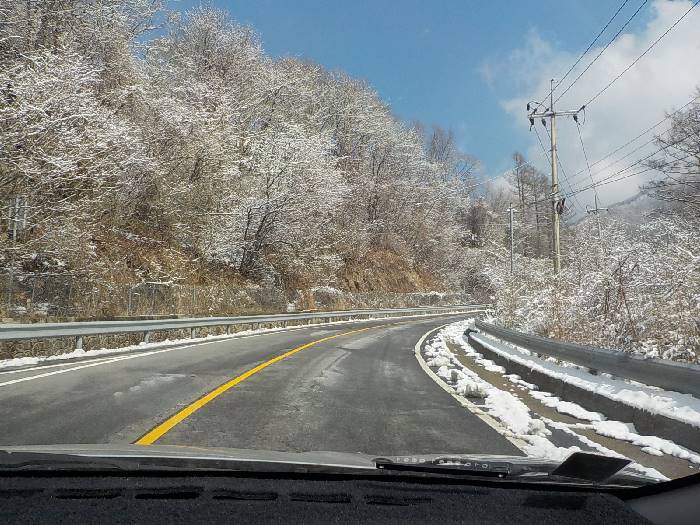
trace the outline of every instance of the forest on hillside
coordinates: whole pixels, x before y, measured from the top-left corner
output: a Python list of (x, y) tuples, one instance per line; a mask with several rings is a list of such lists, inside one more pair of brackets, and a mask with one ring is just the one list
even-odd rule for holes
[[(697, 182), (700, 163), (700, 103), (676, 115), (669, 136), (659, 137), (660, 153), (648, 162), (660, 178), (644, 190), (658, 203), (637, 225), (604, 216), (600, 235), (589, 218), (563, 221), (563, 272), (555, 279), (551, 273), (549, 179), (517, 152), (506, 183), (490, 183), (479, 175), (477, 158), (460, 150), (448, 129), (401, 121), (368, 83), (296, 58), (273, 58), (264, 52), (259, 35), (220, 10), (204, 7), (182, 14), (168, 12), (154, 0), (49, 0), (5, 3), (0, 7), (0, 194), (3, 210), (0, 231), (0, 307), (3, 317), (91, 317), (162, 313), (208, 314), (358, 306), (393, 306), (465, 301), (492, 302), (498, 322), (537, 333), (682, 360), (696, 360), (700, 344), (700, 289)], [(515, 271), (511, 275), (506, 207), (517, 205)]]
[(95, 283), (130, 284), (144, 282), (231, 286), (258, 283), (276, 296), (310, 288), (397, 292), (431, 291), (457, 285), (455, 250), (466, 240), (465, 218), (472, 191), (475, 159), (459, 151), (450, 132), (401, 123), (368, 84), (297, 59), (267, 57), (255, 32), (230, 20), (225, 12), (207, 7), (166, 17), (154, 2), (142, 0), (91, 2), (70, 1), (18, 3), (3, 7), (0, 84), (3, 88), (1, 185), (10, 215), (21, 218), (13, 261), (5, 251), (4, 267), (12, 263), (18, 271), (71, 272)]

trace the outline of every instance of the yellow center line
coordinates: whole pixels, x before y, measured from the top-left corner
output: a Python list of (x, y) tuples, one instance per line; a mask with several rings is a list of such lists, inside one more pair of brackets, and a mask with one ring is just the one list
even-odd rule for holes
[(240, 383), (271, 365), (307, 348), (315, 345), (335, 338), (368, 330), (378, 326), (373, 326), (341, 333), (316, 340), (297, 347), (271, 359), (249, 370), (220, 386), (197, 400), (175, 414), (154, 428), (137, 440), (134, 444), (141, 445), (148, 445), (152, 444), (189, 416), (219, 396)]

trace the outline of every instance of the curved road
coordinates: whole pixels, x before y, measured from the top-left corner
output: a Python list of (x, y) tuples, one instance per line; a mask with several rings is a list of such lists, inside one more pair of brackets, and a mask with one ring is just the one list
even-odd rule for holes
[(446, 453), (522, 454), (513, 444), (461, 406), (423, 371), (414, 356), (414, 346), (426, 332), (446, 323), (464, 318), (464, 314), (426, 318), (403, 318), (310, 327), (197, 344), (186, 347), (146, 351), (0, 373), (0, 445), (59, 444), (148, 443), (293, 451), (336, 451), (386, 455)]

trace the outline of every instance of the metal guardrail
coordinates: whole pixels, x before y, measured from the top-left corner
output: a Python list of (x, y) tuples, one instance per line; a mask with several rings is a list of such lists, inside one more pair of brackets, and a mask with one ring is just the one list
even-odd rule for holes
[(402, 316), (414, 314), (458, 313), (483, 309), (483, 305), (459, 305), (457, 306), (384, 309), (368, 310), (354, 310), (292, 314), (281, 314), (246, 316), (148, 320), (106, 321), (18, 324), (0, 324), (0, 342), (67, 337), (76, 337), (76, 348), (82, 348), (83, 338), (87, 336), (134, 333), (142, 333), (144, 341), (148, 342), (152, 332), (157, 331), (190, 329), (190, 337), (194, 337), (194, 331), (198, 328), (218, 326), (225, 327), (228, 334), (233, 326), (246, 324), (255, 325), (278, 323), (284, 326), (290, 321), (315, 320), (342, 320), (359, 319), (380, 316)]
[(622, 352), (566, 342), (522, 333), (477, 320), (474, 325), (479, 331), (534, 352), (543, 354), (595, 370), (609, 373), (618, 377), (634, 380), (645, 384), (700, 397), (700, 366), (692, 364), (680, 363), (665, 360), (645, 358)]

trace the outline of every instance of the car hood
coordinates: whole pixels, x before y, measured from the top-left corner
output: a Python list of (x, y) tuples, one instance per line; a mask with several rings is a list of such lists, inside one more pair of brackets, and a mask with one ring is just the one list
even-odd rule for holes
[[(421, 454), (397, 456), (391, 455), (372, 455), (361, 453), (326, 451), (312, 451), (294, 452), (231, 448), (161, 445), (101, 444), (97, 445), (77, 444), (59, 444), (55, 445), (29, 445), (0, 447), (6, 453), (28, 453), (66, 455), (95, 458), (116, 458), (131, 459), (150, 458), (159, 459), (206, 460), (327, 466), (363, 469), (376, 468), (375, 461), (378, 457), (398, 462), (425, 462), (443, 458), (453, 458), (496, 461), (523, 464), (532, 464), (534, 459), (518, 456), (471, 454)], [(535, 463), (555, 467), (558, 463), (553, 461), (539, 460)]]
[[(0, 447), (0, 469), (13, 470), (24, 468), (37, 468), (59, 470), (75, 467), (110, 468), (127, 471), (159, 470), (273, 472), (298, 473), (383, 474), (378, 464), (409, 467), (420, 463), (454, 465), (471, 465), (473, 475), (496, 475), (505, 472), (524, 481), (530, 476), (545, 476), (552, 473), (561, 465), (560, 461), (520, 456), (479, 454), (450, 454), (372, 455), (361, 453), (326, 451), (311, 451), (297, 452), (167, 445), (104, 444), (100, 445), (68, 444), (52, 445), (16, 446)], [(640, 475), (625, 468), (615, 478), (638, 485), (656, 482), (653, 478)], [(605, 456), (597, 456), (597, 461), (605, 461)]]

